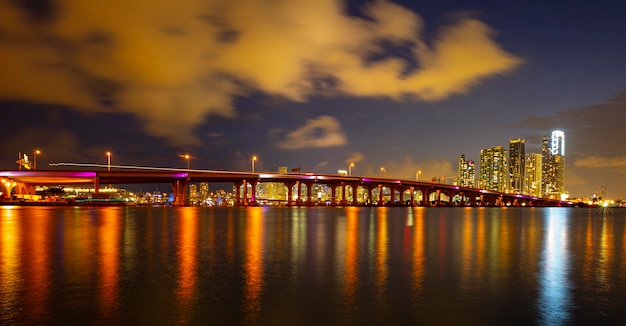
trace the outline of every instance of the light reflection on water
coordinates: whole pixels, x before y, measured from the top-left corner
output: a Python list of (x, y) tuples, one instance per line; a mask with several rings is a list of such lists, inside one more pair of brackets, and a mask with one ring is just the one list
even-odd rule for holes
[(121, 208), (0, 207), (0, 324), (122, 323), (139, 324), (369, 324), (373, 323), (428, 324), (532, 324), (595, 323), (624, 324), (623, 307), (626, 303), (626, 222), (626, 211), (616, 210), (609, 215), (593, 209), (553, 208), (363, 208), (269, 208), (257, 207), (224, 209), (180, 208)]
[(540, 282), (539, 300), (537, 304), (541, 314), (542, 324), (557, 325), (562, 325), (568, 321), (571, 309), (571, 285), (569, 281), (568, 273), (570, 262), (568, 249), (567, 218), (565, 211), (557, 209), (549, 209), (549, 215), (546, 217), (547, 221), (547, 226), (544, 249), (542, 255), (541, 268), (539, 272)]

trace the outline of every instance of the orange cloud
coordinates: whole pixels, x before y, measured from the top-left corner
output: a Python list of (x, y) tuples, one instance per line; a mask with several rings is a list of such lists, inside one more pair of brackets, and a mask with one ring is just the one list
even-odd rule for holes
[(315, 119), (309, 119), (305, 125), (300, 128), (290, 132), (286, 135), (285, 140), (278, 145), (279, 148), (287, 149), (316, 148), (331, 147), (345, 145), (347, 141), (341, 127), (340, 123), (334, 118), (330, 116), (322, 116)]
[[(234, 98), (245, 95), (250, 87), (296, 101), (305, 101), (314, 94), (342, 93), (347, 96), (381, 96), (399, 99), (408, 96), (432, 101), (465, 92), (481, 79), (510, 71), (519, 65), (521, 60), (501, 49), (488, 26), (478, 20), (466, 19), (442, 30), (432, 45), (425, 44), (420, 35), (423, 23), (418, 14), (389, 1), (376, 1), (362, 9), (369, 20), (345, 15), (344, 2), (339, 0), (299, 1), (282, 0), (267, 2), (252, 0), (182, 0), (175, 3), (138, 0), (131, 3), (122, 0), (94, 1), (68, 0), (55, 3), (54, 14), (45, 20), (36, 20), (24, 10), (15, 7), (18, 2), (1, 2), (0, 9), (3, 15), (0, 25), (0, 69), (5, 77), (0, 80), (0, 100), (17, 100), (66, 105), (78, 110), (95, 112), (114, 111), (134, 114), (142, 121), (145, 130), (179, 145), (200, 143), (193, 135), (193, 129), (211, 115), (235, 117)], [(381, 38), (402, 46), (411, 46), (418, 67), (406, 75), (407, 61), (401, 58), (385, 57), (369, 63), (371, 53), (385, 53), (380, 43)]]

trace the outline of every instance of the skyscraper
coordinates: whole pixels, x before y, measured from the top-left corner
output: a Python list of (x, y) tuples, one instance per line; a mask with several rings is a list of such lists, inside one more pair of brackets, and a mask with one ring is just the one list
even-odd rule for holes
[(542, 197), (542, 154), (538, 153), (532, 153), (526, 154), (525, 171), (526, 169), (525, 175), (524, 192), (525, 194), (537, 197)]
[(461, 154), (459, 158), (458, 186), (474, 188), (475, 186), (475, 164), (473, 160), (466, 160), (464, 154)]
[(509, 141), (508, 164), (508, 177), (509, 181), (508, 186), (508, 191), (512, 193), (519, 193), (523, 192), (524, 188), (525, 160), (525, 139), (513, 139)]
[(189, 188), (189, 200), (193, 203), (197, 201), (198, 197), (198, 189), (196, 184), (189, 184), (188, 190)]
[(480, 161), (480, 182), (479, 187), (482, 189), (497, 191), (502, 192), (506, 192), (507, 188), (507, 173), (506, 150), (501, 146), (495, 146), (493, 147), (481, 150)]
[(564, 140), (564, 131), (556, 130), (549, 135), (543, 137), (542, 146), (542, 190), (545, 197), (550, 198), (561, 199), (561, 196), (565, 193), (564, 182), (564, 149), (565, 145)]

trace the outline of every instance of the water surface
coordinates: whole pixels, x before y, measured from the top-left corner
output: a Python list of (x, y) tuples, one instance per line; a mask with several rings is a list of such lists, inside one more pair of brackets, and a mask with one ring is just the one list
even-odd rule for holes
[(425, 208), (396, 207), (240, 208), (58, 207), (0, 207), (0, 324), (264, 324), (268, 325), (373, 324), (626, 324), (626, 263), (625, 210), (602, 210), (595, 208)]

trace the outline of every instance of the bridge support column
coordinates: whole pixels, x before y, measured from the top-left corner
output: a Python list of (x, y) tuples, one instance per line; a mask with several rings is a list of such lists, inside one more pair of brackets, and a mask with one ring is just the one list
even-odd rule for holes
[(471, 193), (469, 198), (469, 202), (470, 206), (475, 207), (477, 206), (476, 198), (476, 194), (472, 193)]
[(341, 205), (345, 206), (346, 204), (346, 184), (347, 183), (343, 182), (341, 184)]
[(252, 205), (256, 205), (256, 187), (258, 183), (259, 182), (255, 180), (250, 182), (251, 186), (250, 204)]
[(176, 180), (172, 185), (173, 192), (174, 196), (174, 200), (172, 204), (175, 206), (182, 206), (187, 205), (187, 197), (186, 193), (187, 193), (188, 182), (189, 181), (180, 179), (181, 180)]
[(296, 183), (297, 192), (296, 199), (296, 204), (299, 205), (302, 203), (301, 196), (301, 183), (302, 182), (298, 181)]
[(355, 183), (353, 183), (351, 184), (352, 190), (352, 200), (351, 204), (357, 206), (355, 205), (359, 205), (358, 196), (358, 190), (359, 184)]
[(330, 185), (331, 191), (331, 206), (335, 206), (336, 204), (336, 189), (337, 185), (336, 184), (332, 184)]
[(314, 183), (312, 182), (306, 182), (305, 184), (307, 188), (307, 202), (306, 200), (307, 205), (313, 205), (313, 187)]
[(99, 176), (96, 175), (94, 178), (94, 193), (99, 193)]
[(283, 183), (287, 188), (287, 204), (288, 206), (292, 206), (293, 204), (293, 186), (297, 183), (293, 182), (285, 182)]
[(233, 186), (235, 189), (235, 201), (234, 205), (237, 206), (238, 206), (241, 204), (240, 199), (240, 188), (241, 182), (233, 182)]
[(378, 185), (379, 191), (379, 197), (378, 204), (380, 205), (384, 205), (383, 196), (383, 188), (385, 188), (381, 185)]
[(243, 206), (247, 206), (248, 205), (247, 190), (247, 181), (245, 180), (243, 180), (242, 185), (243, 195), (242, 200), (242, 204)]

